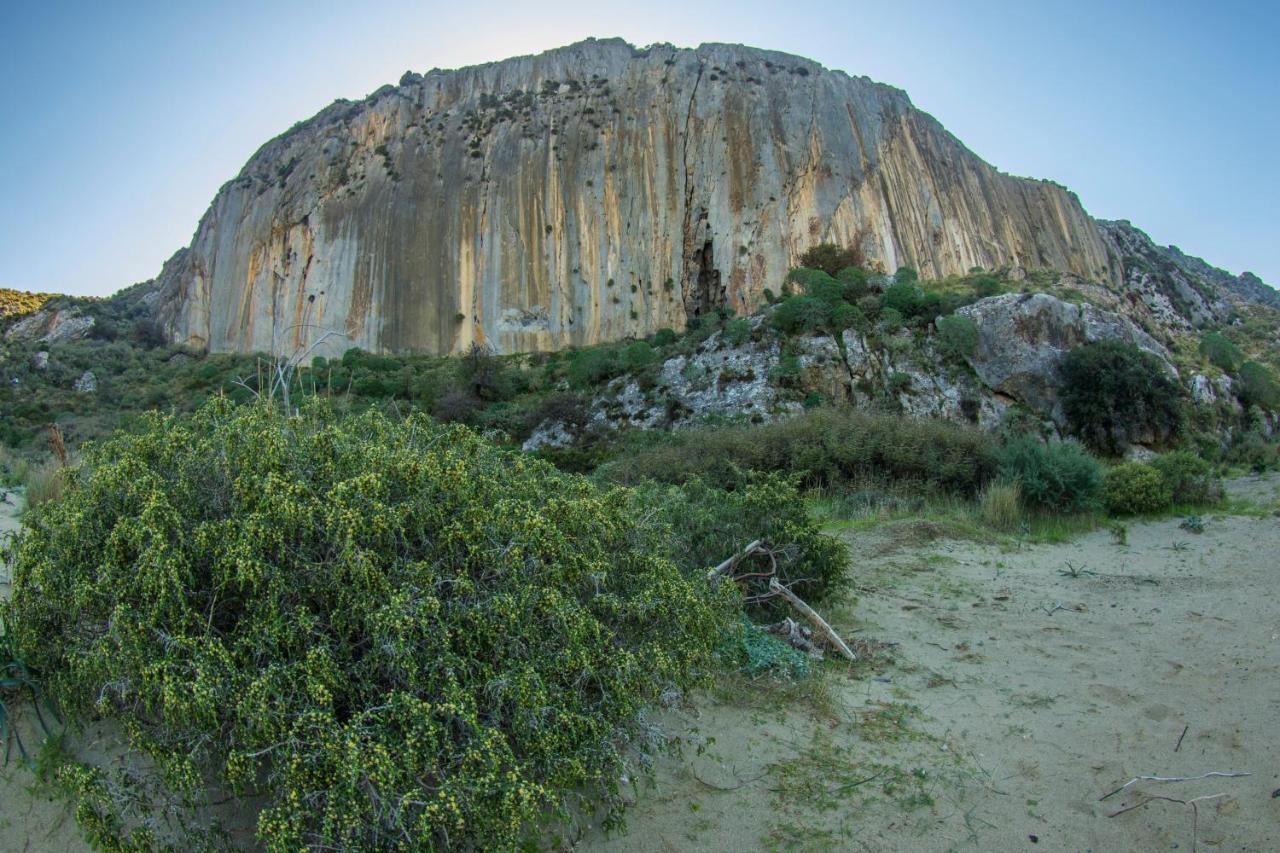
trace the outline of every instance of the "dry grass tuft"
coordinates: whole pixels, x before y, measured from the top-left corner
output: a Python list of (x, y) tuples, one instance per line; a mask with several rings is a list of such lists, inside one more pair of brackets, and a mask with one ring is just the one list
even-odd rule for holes
[(994, 529), (1007, 532), (1017, 530), (1024, 520), (1020, 485), (1015, 482), (996, 481), (986, 485), (980, 497), (980, 510), (983, 521)]

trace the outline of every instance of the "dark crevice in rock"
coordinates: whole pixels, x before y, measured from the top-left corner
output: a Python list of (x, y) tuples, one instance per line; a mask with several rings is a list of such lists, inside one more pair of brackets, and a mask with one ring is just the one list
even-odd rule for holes
[(697, 299), (694, 294), (695, 280), (695, 247), (697, 239), (696, 230), (705, 227), (706, 212), (704, 207), (695, 221), (693, 197), (694, 187), (692, 176), (692, 165), (689, 159), (689, 148), (698, 88), (703, 75), (704, 65), (700, 60), (686, 111), (682, 144), (682, 162), (684, 173), (684, 205), (682, 229), (682, 245), (683, 261), (681, 273), (681, 290), (687, 319), (701, 313), (697, 310)]
[(714, 260), (713, 242), (709, 237), (686, 261), (689, 276), (692, 280), (691, 286), (686, 289), (685, 299), (687, 317), (698, 317), (724, 305), (726, 301), (726, 293), (720, 270), (715, 267)]

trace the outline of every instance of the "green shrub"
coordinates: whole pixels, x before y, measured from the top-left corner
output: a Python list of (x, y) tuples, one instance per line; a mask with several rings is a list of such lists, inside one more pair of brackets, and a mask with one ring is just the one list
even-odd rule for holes
[[(820, 601), (832, 592), (843, 578), (848, 555), (842, 542), (821, 533), (797, 491), (794, 479), (775, 474), (747, 476), (731, 490), (719, 488), (696, 476), (679, 488), (650, 482), (636, 488), (642, 502), (671, 531), (665, 556), (692, 576), (702, 575), (758, 538), (782, 549), (777, 555), (778, 579), (806, 600)], [(744, 593), (749, 597), (767, 592), (767, 579), (761, 578), (747, 583)], [(748, 563), (760, 571), (768, 571), (771, 565), (768, 557), (756, 556)], [(747, 573), (744, 566), (737, 574)]]
[(667, 328), (662, 328), (655, 333), (652, 339), (652, 345), (655, 347), (663, 347), (668, 346), (677, 340), (677, 336), (673, 329)]
[(1241, 436), (1228, 451), (1227, 458), (1232, 464), (1243, 465), (1259, 472), (1280, 467), (1280, 444), (1264, 435), (1261, 431), (1254, 429)]
[(845, 301), (855, 305), (857, 300), (869, 294), (870, 290), (869, 283), (869, 274), (865, 270), (858, 267), (846, 267), (837, 273), (836, 278), (844, 288), (843, 295)]
[(901, 330), (904, 322), (904, 317), (899, 311), (891, 307), (885, 307), (880, 310), (879, 315), (878, 327), (886, 333), (893, 334)]
[(841, 486), (871, 480), (892, 480), (927, 491), (975, 495), (993, 474), (996, 465), (994, 442), (981, 430), (941, 420), (920, 419), (841, 408), (817, 408), (788, 419), (763, 424), (683, 430), (657, 445), (627, 449), (601, 468), (603, 478), (631, 485), (648, 479), (666, 483), (683, 483), (697, 476), (722, 488), (735, 488), (747, 481), (751, 472), (777, 472), (798, 475), (803, 486)]
[(979, 298), (985, 298), (996, 295), (1001, 291), (1001, 285), (998, 279), (992, 276), (986, 275), (978, 275), (970, 281), (974, 295)]
[(1107, 507), (1112, 514), (1130, 514), (1156, 512), (1166, 509), (1172, 504), (1173, 494), (1169, 484), (1158, 470), (1149, 465), (1138, 463), (1124, 463), (1110, 468), (1105, 475), (1105, 491)]
[(1238, 395), (1242, 403), (1247, 406), (1251, 405), (1274, 411), (1280, 409), (1280, 384), (1273, 373), (1265, 366), (1256, 362), (1248, 361), (1242, 364), (1239, 371), (1240, 388)]
[(623, 367), (618, 355), (614, 350), (606, 348), (594, 348), (575, 352), (570, 355), (567, 373), (570, 384), (578, 388), (589, 388), (611, 379), (622, 372)]
[(794, 335), (810, 333), (823, 327), (829, 318), (829, 306), (815, 297), (806, 295), (794, 295), (781, 300), (774, 310), (770, 324), (785, 334)]
[(317, 403), (291, 419), (263, 406), (236, 408), (220, 399), (188, 419), (148, 414), (137, 434), (120, 434), (90, 449), (60, 501), (33, 509), (16, 549), (12, 599), (0, 616), (12, 628), (19, 653), (42, 676), (63, 710), (119, 718), (178, 793), (195, 794), (211, 779), (262, 804), (257, 835), (267, 849), (507, 849), (540, 837), (534, 823), (573, 799), (600, 794), (613, 805), (638, 713), (663, 690), (695, 683), (730, 622), (730, 612), (700, 577), (687, 578), (662, 554), (667, 538), (630, 490), (603, 490), (538, 460), (495, 450), (464, 428), (441, 427), (418, 415), (399, 422), (373, 412), (343, 419)]
[(840, 271), (850, 267), (861, 267), (863, 263), (863, 258), (860, 251), (855, 247), (844, 247), (831, 243), (819, 243), (806, 251), (799, 257), (799, 267), (825, 271), (829, 276), (836, 276)]
[(1173, 502), (1183, 504), (1201, 504), (1214, 503), (1223, 496), (1222, 486), (1209, 463), (1193, 453), (1186, 451), (1176, 451), (1159, 455), (1151, 462), (1151, 466), (1160, 473), (1170, 488)]
[(726, 323), (722, 333), (725, 342), (734, 347), (743, 346), (750, 338), (752, 330), (750, 321), (745, 318), (738, 318)]
[(913, 317), (922, 310), (926, 300), (926, 294), (913, 280), (896, 282), (886, 288), (882, 296), (882, 304), (884, 309), (891, 309), (896, 311), (905, 318)]
[(632, 373), (641, 371), (657, 363), (659, 359), (659, 355), (650, 344), (643, 341), (636, 341), (624, 347), (621, 353), (621, 365), (627, 371)]
[(939, 348), (944, 355), (952, 359), (961, 360), (973, 355), (977, 347), (978, 335), (976, 325), (973, 320), (964, 316), (952, 315), (937, 319), (936, 325), (938, 336)]
[(1018, 484), (1025, 503), (1031, 508), (1042, 512), (1070, 514), (1095, 511), (1102, 507), (1103, 489), (1102, 465), (1076, 442), (1042, 442), (1028, 435), (1007, 443), (998, 453), (998, 468), (1000, 479)]
[(1183, 420), (1182, 391), (1170, 377), (1158, 358), (1131, 345), (1112, 340), (1082, 345), (1069, 352), (1063, 363), (1061, 397), (1064, 414), (1073, 432), (1098, 451), (1119, 456), (1133, 443), (1166, 444), (1178, 434)]
[(843, 297), (843, 285), (831, 274), (819, 269), (802, 268), (794, 268), (788, 273), (787, 282), (799, 285), (803, 295), (812, 296), (830, 304), (841, 301)]
[(1227, 373), (1236, 373), (1244, 359), (1244, 353), (1223, 334), (1215, 331), (1204, 333), (1200, 341), (1199, 350), (1211, 363)]

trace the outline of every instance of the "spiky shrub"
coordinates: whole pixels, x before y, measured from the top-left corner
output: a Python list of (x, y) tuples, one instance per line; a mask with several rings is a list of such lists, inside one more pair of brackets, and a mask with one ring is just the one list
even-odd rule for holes
[(1105, 491), (1108, 510), (1116, 515), (1156, 512), (1168, 508), (1173, 501), (1173, 491), (1161, 473), (1150, 465), (1139, 463), (1126, 463), (1109, 468), (1105, 476)]
[(255, 790), (266, 798), (257, 823), (260, 840), (270, 849), (508, 848), (572, 797), (614, 805), (627, 736), (643, 707), (663, 689), (695, 683), (726, 624), (726, 611), (703, 583), (660, 556), (659, 535), (629, 489), (601, 489), (539, 461), (493, 449), (466, 429), (369, 413), (345, 418), (316, 403), (295, 418), (215, 400), (188, 419), (149, 414), (138, 431), (89, 448), (59, 501), (34, 508), (17, 548), (9, 616), (18, 650), (67, 709), (118, 717), (178, 792), (194, 792), (210, 777), (234, 791)]

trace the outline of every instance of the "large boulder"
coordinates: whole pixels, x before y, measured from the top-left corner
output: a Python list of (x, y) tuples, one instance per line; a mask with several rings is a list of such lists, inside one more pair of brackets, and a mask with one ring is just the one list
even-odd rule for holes
[(1119, 340), (1156, 355), (1173, 378), (1177, 376), (1168, 352), (1162, 345), (1125, 316), (1088, 305), (1075, 305), (1043, 293), (1030, 294), (1006, 294), (985, 299), (959, 309), (957, 313), (974, 321), (978, 334), (977, 346), (968, 361), (982, 382), (993, 391), (1011, 398), (1060, 424), (1064, 424), (1059, 395), (1062, 362), (1068, 352), (1084, 344), (1107, 340)]

